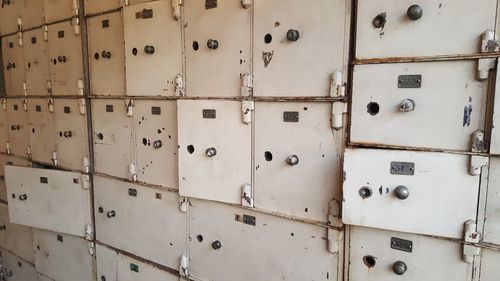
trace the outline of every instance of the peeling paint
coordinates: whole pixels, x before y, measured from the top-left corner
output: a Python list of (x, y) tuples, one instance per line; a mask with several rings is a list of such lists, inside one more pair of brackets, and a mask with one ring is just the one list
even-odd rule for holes
[(263, 52), (262, 54), (262, 58), (264, 62), (264, 67), (267, 67), (271, 61), (273, 57), (274, 53), (274, 51), (269, 51), (271, 52)]

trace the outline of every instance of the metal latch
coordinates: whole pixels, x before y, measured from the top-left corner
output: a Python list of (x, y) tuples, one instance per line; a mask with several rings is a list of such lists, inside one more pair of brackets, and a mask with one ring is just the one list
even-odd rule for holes
[(241, 86), (240, 90), (241, 96), (247, 97), (252, 95), (253, 93), (253, 76), (250, 74), (246, 73), (241, 76)]
[(26, 81), (23, 81), (22, 86), (23, 84), (23, 91), (25, 96), (29, 95), (28, 94), (27, 87), (27, 85)]
[(175, 82), (175, 95), (181, 97), (185, 95), (185, 91), (184, 82), (183, 76), (180, 74), (179, 73), (176, 77)]
[(30, 162), (32, 160), (32, 156), (31, 147), (29, 144), (27, 147), (27, 157)]
[(181, 276), (188, 277), (189, 275), (189, 259), (186, 255), (182, 255), (180, 258), (179, 265), (179, 273)]
[(54, 166), (57, 167), (58, 165), (57, 152), (55, 151), (53, 151), (52, 156), (52, 161)]
[(252, 121), (252, 113), (254, 110), (254, 101), (242, 101), (242, 122), (246, 124), (250, 124)]
[(48, 25), (44, 25), (43, 27), (44, 37), (44, 41), (48, 41)]
[[(476, 131), (472, 133), (472, 139), (471, 152), (481, 153), (487, 151), (488, 145), (484, 140), (484, 132), (480, 130), (476, 130)], [(476, 155), (471, 155), (469, 171), (470, 174), (475, 176), (481, 174), (481, 168), (489, 164), (489, 158), (484, 156)]]
[(345, 86), (343, 82), (343, 74), (341, 70), (337, 69), (336, 69), (331, 76), (330, 87), (330, 96), (333, 97), (344, 97), (345, 95)]
[(6, 142), (6, 152), (9, 156), (11, 154), (10, 143), (8, 142)]
[(248, 184), (244, 184), (241, 188), (241, 205), (245, 207), (254, 207), (254, 202), (252, 185), (247, 183)]
[(78, 0), (73, 0), (73, 15), (72, 22), (74, 34), (76, 35), (80, 34), (80, 28), (79, 9)]
[(22, 30), (22, 23), (23, 25), (22, 20), (22, 19), (23, 18), (19, 17), (17, 19), (17, 29), (20, 33)]
[(344, 124), (344, 119), (343, 117), (346, 112), (347, 114), (347, 103), (346, 103), (342, 101), (337, 101), (332, 104), (332, 128), (336, 130), (338, 130), (342, 128)]
[(472, 220), (470, 220), (464, 223), (464, 235), (463, 256), (463, 260), (468, 263), (473, 263), (474, 257), (479, 256), (481, 248), (471, 244), (479, 243), (481, 236), (476, 230), (476, 223)]
[(91, 224), (86, 224), (85, 227), (85, 234), (84, 238), (89, 241), (93, 241), (94, 237), (93, 229)]
[(85, 173), (89, 173), (90, 171), (90, 161), (88, 157), (86, 156), (85, 155), (82, 159), (82, 166), (83, 170)]
[(20, 30), (17, 34), (18, 40), (18, 44), (21, 48), (23, 45), (23, 34)]
[(95, 244), (94, 242), (90, 242), (89, 240), (88, 245), (89, 254), (92, 256), (95, 254)]
[(189, 202), (187, 197), (179, 197), (179, 209), (182, 213), (186, 213), (188, 209)]
[(7, 101), (4, 97), (2, 100), (2, 108), (5, 112), (7, 109)]
[(24, 111), (28, 111), (28, 101), (25, 97), (23, 100), (23, 109)]
[(337, 254), (340, 252), (343, 239), (343, 231), (339, 231), (335, 229), (330, 228), (329, 227), (327, 231), (328, 239), (328, 250), (330, 253)]
[(86, 174), (81, 174), (81, 178), (82, 188), (86, 190), (89, 190), (90, 188), (90, 175)]
[[(183, 0), (171, 0), (172, 8), (172, 15), (175, 20), (179, 20), (181, 16), (181, 5), (183, 4)], [(128, 0), (127, 1), (128, 3)]]
[(343, 224), (340, 213), (341, 208), (339, 203), (337, 200), (333, 200), (329, 202), (328, 209), (328, 225), (331, 226), (339, 228), (343, 227)]
[(125, 100), (126, 105), (127, 109), (126, 112), (127, 117), (132, 117), (134, 114), (133, 107), (134, 109), (134, 101), (131, 99), (127, 100)]
[[(496, 52), (500, 50), (500, 42), (496, 40), (496, 35), (493, 30), (486, 30), (481, 37), (481, 53)], [(481, 81), (488, 79), (490, 70), (495, 68), (495, 64), (496, 58), (484, 58), (478, 60), (478, 80)]]
[(243, 8), (248, 9), (251, 5), (251, 0), (241, 0), (241, 4)]
[(137, 171), (135, 163), (130, 163), (129, 166), (129, 179), (135, 182), (135, 181), (139, 180), (138, 179)]

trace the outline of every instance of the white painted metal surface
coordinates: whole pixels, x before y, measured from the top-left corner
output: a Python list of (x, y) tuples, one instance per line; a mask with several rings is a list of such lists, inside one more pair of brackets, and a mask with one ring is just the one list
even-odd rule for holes
[(6, 110), (7, 124), (7, 139), (9, 144), (6, 147), (6, 153), (26, 157), (28, 152), (29, 139), (28, 124), (28, 115), (24, 108), (25, 99), (15, 98), (17, 99), (8, 99), (5, 106)]
[(0, 199), (4, 201), (5, 202), (7, 202), (8, 198), (6, 187), (4, 166), (8, 165), (23, 166), (27, 167), (29, 164), (28, 160), (24, 158), (15, 156), (11, 156), (3, 154), (0, 154)]
[(79, 1), (71, 0), (44, 0), (44, 17), (46, 23), (51, 23), (58, 20), (67, 19), (74, 15), (74, 9), (73, 11), (74, 6), (79, 7)]
[(121, 0), (111, 0), (107, 1), (95, 0), (85, 0), (84, 3), (85, 10), (85, 14), (96, 14), (96, 13), (108, 11), (113, 10), (118, 8), (122, 5), (123, 1)]
[(0, 5), (0, 16), (1, 20), (0, 29), (0, 33), (2, 35), (14, 32), (17, 30), (17, 18), (21, 15), (24, 4), (24, 1), (20, 0), (12, 0), (7, 2)]
[(31, 263), (34, 263), (34, 242), (33, 229), (29, 227), (23, 226), (18, 224), (10, 223), (9, 219), (8, 208), (6, 204), (0, 204), (0, 248), (7, 250), (12, 253)]
[(480, 281), (493, 281), (497, 280), (500, 273), (500, 268), (497, 266), (500, 261), (500, 252), (496, 250), (487, 249), (483, 249), (481, 259), (481, 264)]
[(31, 28), (37, 27), (42, 25), (44, 21), (44, 0), (40, 0), (28, 1), (19, 1), (24, 4), (24, 9), (21, 10), (22, 27), (24, 31), (25, 30)]
[(53, 154), (56, 150), (56, 137), (54, 113), (49, 110), (50, 99), (30, 99), (28, 102), (28, 121), (29, 141), (31, 156), (31, 160), (53, 164)]
[(496, 157), (491, 157), (490, 160), (488, 183), (487, 203), (485, 213), (485, 224), (483, 234), (483, 241), (489, 243), (500, 245), (500, 190), (499, 186), (500, 176), (500, 159)]
[(20, 96), (24, 95), (23, 84), (25, 80), (25, 74), (23, 66), (24, 64), (24, 59), (22, 46), (19, 45), (19, 41), (17, 35), (11, 35), (13, 36), (3, 37), (2, 40), (2, 44), (3, 62), (5, 82), (5, 88), (7, 96)]
[(25, 71), (26, 90), (28, 95), (48, 95), (49, 67), (48, 44), (44, 37), (44, 31), (43, 27), (38, 29), (31, 30), (23, 33), (24, 72)]
[(5, 274), (5, 279), (8, 281), (38, 281), (37, 273), (33, 265), (23, 260), (18, 257), (7, 251), (2, 249), (0, 252), (1, 256), (1, 260)]

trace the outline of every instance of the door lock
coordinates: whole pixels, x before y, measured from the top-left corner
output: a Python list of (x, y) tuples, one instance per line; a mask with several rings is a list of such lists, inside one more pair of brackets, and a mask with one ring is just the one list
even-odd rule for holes
[(26, 194), (23, 194), (19, 196), (19, 200), (22, 201), (28, 200), (26, 199), (28, 198)]
[(111, 57), (111, 53), (112, 52), (108, 51), (103, 50), (101, 54), (102, 57), (105, 58), (110, 59)]
[(212, 157), (216, 155), (217, 154), (217, 150), (214, 147), (210, 147), (212, 148), (208, 148), (206, 151), (206, 155), (209, 157)]
[(112, 218), (116, 216), (116, 212), (113, 210), (109, 211), (108, 211), (106, 215), (107, 215), (108, 218)]
[(396, 187), (393, 192), (398, 199), (403, 200), (407, 199), (409, 196), (409, 189), (405, 186), (400, 185)]
[(392, 267), (393, 271), (396, 275), (403, 275), (407, 270), (407, 265), (402, 261), (396, 261), (393, 265)]
[(67, 60), (66, 56), (58, 56), (57, 61), (61, 63), (65, 63)]
[(289, 29), (287, 32), (286, 37), (287, 40), (291, 42), (295, 42), (296, 41), (300, 38), (300, 34), (298, 30), (293, 29)]
[(407, 15), (409, 19), (414, 21), (419, 19), (422, 17), (423, 13), (423, 12), (422, 8), (418, 5), (415, 4), (410, 6), (407, 11)]
[(154, 46), (150, 45), (146, 45), (144, 48), (144, 51), (145, 53), (150, 55), (154, 54), (155, 50)]
[(162, 142), (161, 140), (157, 140), (153, 142), (153, 147), (157, 149), (162, 147)]
[(298, 164), (299, 163), (299, 159), (298, 156), (294, 155), (289, 156), (286, 160), (287, 164), (291, 166), (294, 166)]
[(400, 103), (399, 110), (403, 112), (409, 112), (414, 110), (415, 108), (415, 101), (411, 99), (405, 99)]
[(222, 246), (221, 242), (218, 240), (214, 241), (212, 244), (212, 248), (215, 250), (217, 250), (221, 248)]
[(72, 131), (64, 131), (63, 136), (67, 138), (68, 138), (72, 137)]
[(210, 49), (214, 50), (218, 48), (219, 44), (217, 40), (213, 39), (209, 39), (207, 42), (207, 47)]

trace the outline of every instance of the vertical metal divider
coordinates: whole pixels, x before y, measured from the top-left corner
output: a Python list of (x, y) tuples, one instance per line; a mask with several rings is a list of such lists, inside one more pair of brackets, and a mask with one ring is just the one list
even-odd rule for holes
[(3, 40), (5, 40), (5, 37), (1, 37), (0, 40), (0, 97), (6, 97), (6, 93), (5, 76), (3, 64), (4, 57), (3, 50)]

